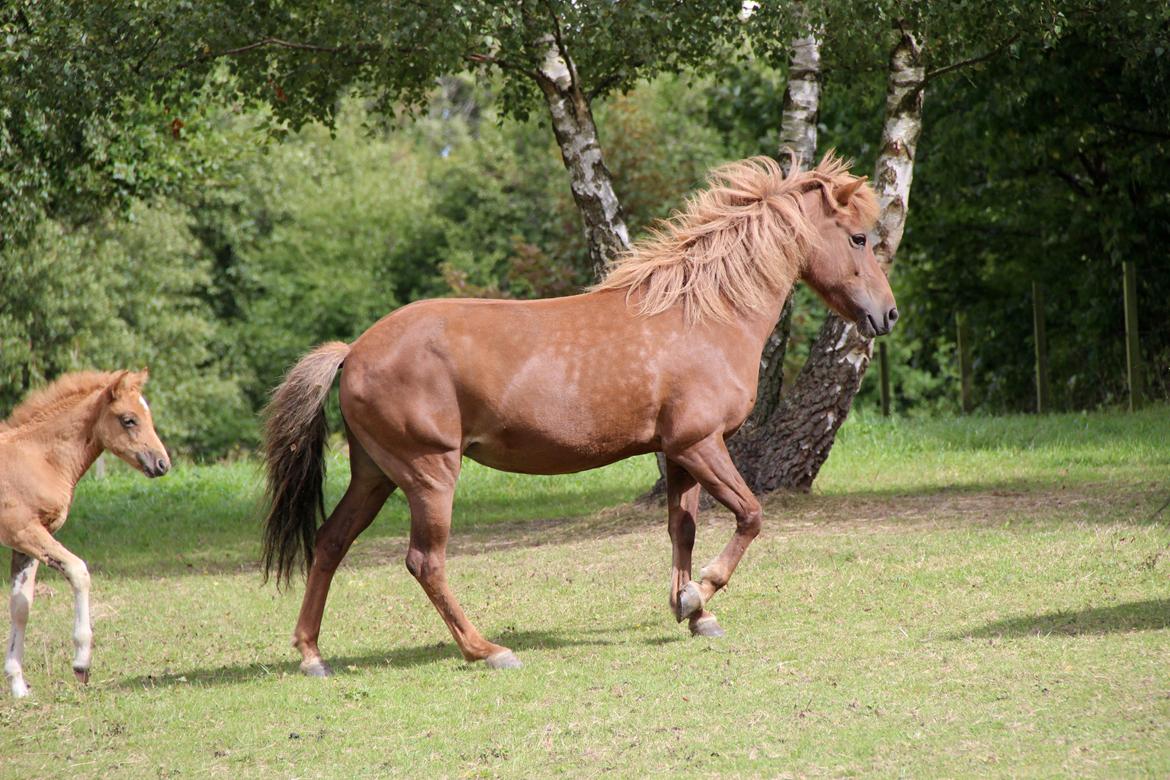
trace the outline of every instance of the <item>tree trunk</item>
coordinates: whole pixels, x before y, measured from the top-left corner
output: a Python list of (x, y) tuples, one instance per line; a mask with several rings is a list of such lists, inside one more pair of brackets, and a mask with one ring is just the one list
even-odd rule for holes
[(546, 57), (535, 77), (545, 96), (555, 134), (570, 181), (574, 200), (582, 216), (588, 240), (589, 254), (595, 278), (603, 278), (608, 262), (629, 246), (629, 236), (618, 197), (614, 191), (612, 177), (604, 161), (588, 98), (582, 91), (572, 59), (555, 36), (547, 36), (541, 40), (547, 48)]
[[(782, 489), (808, 490), (828, 455), (838, 430), (848, 413), (872, 355), (872, 340), (862, 337), (852, 324), (830, 313), (792, 390), (785, 396), (775, 414), (755, 428), (744, 432), (744, 441), (737, 444), (737, 465), (752, 490), (759, 493)], [(881, 204), (875, 249), (878, 260), (888, 268), (900, 242), (906, 218), (916, 148), (921, 129), (921, 114), (925, 80), (921, 47), (913, 34), (900, 25), (898, 39), (891, 53), (887, 81), (887, 96), (881, 150), (876, 167), (874, 186)]]
[[(820, 40), (812, 29), (806, 35), (793, 39), (790, 50), (787, 81), (782, 111), (779, 162), (787, 175), (791, 161), (788, 149), (794, 154), (796, 163), (805, 169), (815, 162), (821, 74)], [(740, 451), (749, 431), (767, 422), (780, 407), (783, 384), (783, 369), (790, 328), (792, 304), (791, 295), (783, 308), (781, 316), (762, 353), (755, 407), (739, 433), (729, 443), (729, 451), (738, 465)]]
[[(796, 164), (804, 169), (815, 162), (821, 78), (820, 40), (811, 28), (806, 35), (793, 39), (790, 47), (787, 82), (784, 98), (778, 159), (785, 173), (789, 173), (794, 154)], [(791, 294), (783, 307), (777, 324), (765, 345), (761, 356), (755, 407), (741, 428), (728, 442), (729, 453), (744, 477), (759, 470), (758, 459), (764, 452), (751, 432), (759, 428), (770, 428), (772, 419), (781, 410), (785, 358), (791, 323), (792, 301)], [(662, 460), (659, 456), (660, 477), (645, 498), (662, 496), (665, 492), (665, 480)], [(704, 493), (704, 503), (710, 498)]]

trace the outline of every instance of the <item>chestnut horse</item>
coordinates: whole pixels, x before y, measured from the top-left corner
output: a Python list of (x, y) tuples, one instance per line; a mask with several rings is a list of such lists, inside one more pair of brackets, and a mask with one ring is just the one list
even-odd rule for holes
[(89, 601), (90, 576), (85, 563), (53, 538), (66, 520), (76, 484), (104, 449), (109, 450), (149, 477), (161, 476), (170, 470), (166, 452), (154, 429), (151, 413), (141, 391), (148, 377), (146, 372), (84, 372), (68, 374), (28, 397), (0, 426), (0, 544), (12, 548), (11, 632), (4, 666), (14, 697), (29, 695), (22, 668), (25, 633), (33, 598), (38, 563), (42, 563), (61, 572), (72, 586), (75, 607), (73, 672), (82, 683), (89, 681), (92, 641)]
[[(754, 408), (760, 354), (794, 282), (802, 278), (834, 309), (870, 337), (888, 332), (897, 316), (893, 294), (866, 237), (877, 216), (877, 200), (863, 179), (848, 174), (847, 165), (829, 154), (815, 169), (785, 177), (775, 161), (760, 156), (714, 169), (704, 190), (615, 263), (604, 280), (584, 295), (528, 301), (439, 299), (413, 303), (385, 317), (350, 344), (326, 343), (300, 359), (274, 393), (268, 410), (266, 452), (271, 509), (265, 524), (264, 568), (286, 582), (299, 556), (307, 566), (307, 587), (293, 639), (307, 675), (329, 674), (317, 646), (324, 605), (334, 572), (356, 536), (368, 526), (396, 486), (408, 499), (411, 523), (406, 565), (442, 616), (465, 658), (503, 669), (521, 665), (511, 650), (486, 640), (466, 617), (445, 579), (445, 558), (455, 486), (463, 455), (498, 470), (555, 475), (596, 468), (633, 455), (662, 451), (665, 456), (673, 566), (669, 601), (677, 621), (688, 617), (693, 634), (720, 635), (722, 631), (706, 604), (727, 582), (761, 525), (761, 507), (738, 473), (724, 443)], [(350, 448), (351, 479), (347, 492), (319, 531), (326, 431), (323, 403), (344, 362), (339, 396)], [(691, 581), (691, 558), (700, 486), (734, 513), (737, 527), (723, 551)]]

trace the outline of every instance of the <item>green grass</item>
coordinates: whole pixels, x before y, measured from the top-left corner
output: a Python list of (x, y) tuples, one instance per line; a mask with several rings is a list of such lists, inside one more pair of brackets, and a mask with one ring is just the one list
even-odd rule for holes
[[(406, 517), (401, 500), (392, 501), (335, 579), (321, 641), (339, 675), (327, 681), (299, 678), (288, 642), (301, 594), (260, 587), (255, 565), (259, 473), (251, 463), (181, 468), (160, 482), (125, 473), (83, 482), (63, 540), (93, 568), (97, 645), (92, 683), (82, 689), (69, 673), (70, 593), (52, 572), (34, 608), (26, 663), (33, 699), (0, 702), (0, 777), (220, 776), (231, 777), (501, 776), (694, 774), (702, 776), (1165, 776), (1170, 770), (1170, 510), (1151, 518), (1170, 490), (1170, 408), (1158, 407), (1140, 413), (936, 420), (853, 420), (846, 425), (813, 495), (770, 498), (765, 529), (713, 607), (729, 635), (720, 641), (691, 640), (665, 606), (670, 556), (662, 509), (624, 505), (654, 478), (653, 461), (643, 458), (584, 475), (546, 479), (499, 474), (468, 464), (462, 481), (448, 576), (480, 630), (517, 651), (526, 668), (501, 674), (463, 663), (435, 611), (402, 566)], [(728, 515), (712, 509), (700, 521), (696, 561), (707, 561), (731, 533)], [(345, 468), (339, 460), (331, 471), (330, 496), (344, 490)]]

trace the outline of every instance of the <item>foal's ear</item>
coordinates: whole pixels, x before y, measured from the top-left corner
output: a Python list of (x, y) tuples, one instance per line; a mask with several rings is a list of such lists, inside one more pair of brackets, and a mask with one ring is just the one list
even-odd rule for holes
[(854, 194), (867, 182), (867, 176), (861, 176), (835, 189), (834, 194), (835, 199), (840, 207), (846, 207)]
[(113, 401), (123, 397), (131, 390), (130, 372), (126, 370), (122, 370), (117, 372), (114, 379), (108, 387), (107, 392), (110, 400)]
[(149, 368), (144, 366), (143, 369), (138, 372), (134, 375), (136, 383), (140, 388), (146, 384), (149, 379)]

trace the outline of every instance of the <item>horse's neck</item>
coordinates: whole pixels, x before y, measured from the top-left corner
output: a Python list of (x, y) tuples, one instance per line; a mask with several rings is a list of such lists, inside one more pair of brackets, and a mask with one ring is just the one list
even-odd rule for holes
[(96, 393), (61, 413), (37, 423), (30, 433), (30, 439), (40, 446), (46, 460), (64, 477), (74, 484), (81, 478), (101, 453), (103, 448), (93, 431), (101, 400), (100, 393)]
[(778, 324), (784, 305), (788, 298), (793, 285), (789, 285), (786, 289), (778, 291), (765, 309), (759, 312), (750, 312), (743, 314), (741, 318), (732, 325), (742, 336), (744, 342), (747, 346), (744, 352), (751, 352), (755, 357), (757, 362), (762, 356), (766, 343)]

